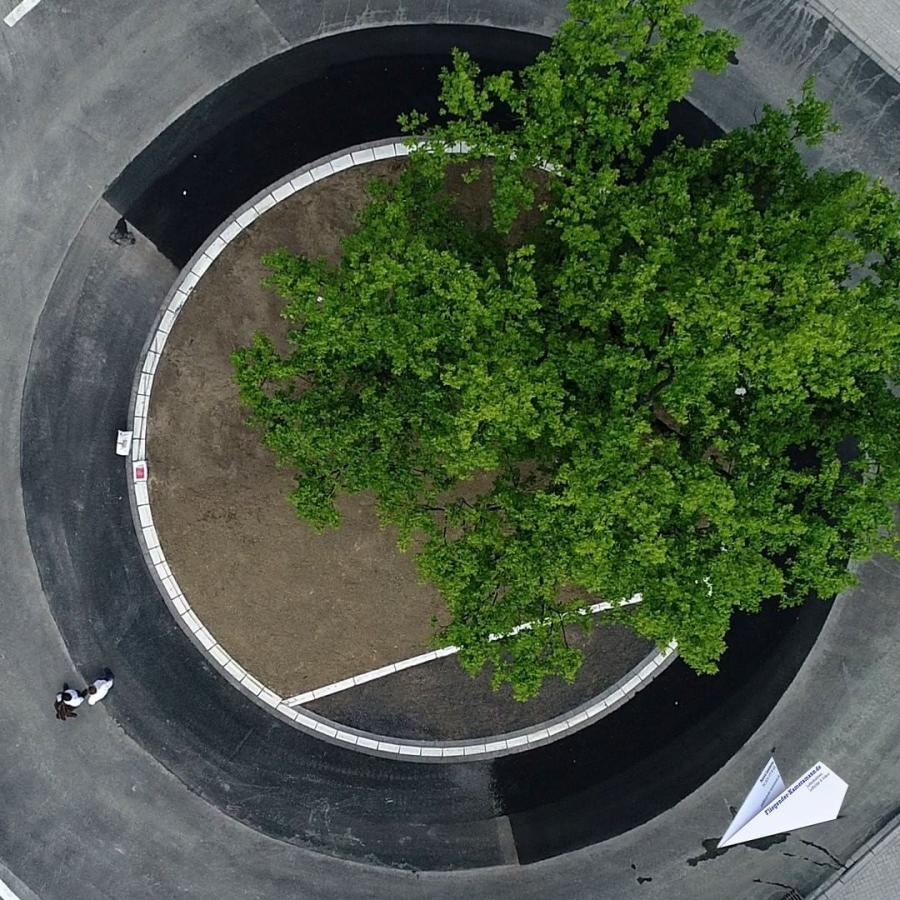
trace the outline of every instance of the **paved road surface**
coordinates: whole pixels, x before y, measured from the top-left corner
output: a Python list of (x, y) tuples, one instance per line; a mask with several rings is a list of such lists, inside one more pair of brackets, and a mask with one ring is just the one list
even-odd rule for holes
[(900, 72), (900, 4), (895, 0), (812, 0), (811, 6), (820, 10), (856, 42), (865, 47), (872, 57), (894, 73)]
[(833, 874), (819, 889), (809, 896), (807, 900), (891, 900), (900, 896), (900, 819), (894, 819), (869, 841), (860, 847), (847, 862), (845, 867)]
[[(187, 789), (106, 711), (96, 711), (87, 727), (62, 727), (48, 714), (47, 699), (73, 667), (46, 600), (28, 540), (20, 484), (19, 417), (33, 334), (47, 297), (82, 225), (101, 212), (103, 192), (130, 160), (164, 128), (218, 85), (271, 55), (310, 39), (350, 28), (403, 21), (492, 22), (549, 34), (560, 19), (562, 3), (471, 0), (292, 3), (288, 0), (200, 0), (192, 4), (171, 0), (139, 5), (127, 0), (89, 0), (67, 5), (45, 0), (14, 28), (0, 32), (0, 317), (0, 666), (3, 739), (0, 743), (0, 860), (42, 899), (275, 898), (531, 897), (779, 900), (788, 884), (806, 893), (895, 814), (900, 788), (900, 694), (895, 661), (900, 650), (900, 626), (895, 615), (900, 566), (880, 559), (864, 567), (862, 589), (838, 603), (811, 658), (773, 713), (732, 762), (668, 813), (600, 845), (530, 866), (501, 866), (466, 872), (403, 872), (327, 858), (247, 828)], [(692, 99), (724, 128), (750, 121), (763, 101), (782, 102), (813, 71), (846, 127), (820, 157), (824, 163), (861, 166), (897, 184), (897, 86), (808, 7), (779, 0), (697, 3), (711, 24), (726, 24), (745, 36), (739, 63), (717, 82), (702, 78)], [(743, 792), (775, 745), (787, 778), (821, 756), (852, 784), (843, 820), (760, 848), (738, 847), (718, 856), (711, 849)], [(163, 284), (172, 271), (152, 254), (141, 262), (142, 275)], [(103, 377), (104, 346), (85, 347), (96, 355), (98, 379)], [(53, 448), (65, 458), (66, 441)], [(77, 314), (91, 316), (89, 303)]]

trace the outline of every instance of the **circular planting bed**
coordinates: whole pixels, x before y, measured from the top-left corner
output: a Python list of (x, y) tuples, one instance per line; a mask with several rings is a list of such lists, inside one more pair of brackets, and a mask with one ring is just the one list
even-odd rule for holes
[[(493, 692), (487, 670), (474, 680), (465, 674), (452, 654), (356, 684), (349, 680), (431, 651), (432, 618), (446, 615), (438, 592), (419, 581), (412, 555), (399, 552), (394, 532), (380, 527), (369, 495), (342, 498), (340, 528), (319, 534), (299, 520), (286, 498), (294, 483), (290, 471), (281, 470), (250, 428), (234, 382), (230, 354), (259, 331), (283, 340), (287, 324), (279, 317), (283, 300), (261, 285), (266, 273), (261, 257), (278, 247), (334, 262), (356, 213), (366, 202), (368, 181), (374, 176), (391, 178), (404, 164), (403, 159), (387, 158), (352, 166), (304, 184), (304, 189), (278, 198), (229, 240), (195, 283), (166, 336), (154, 378), (146, 428), (146, 455), (152, 516), (165, 562), (192, 611), (214, 640), (220, 665), (228, 657), (269, 691), (272, 707), (280, 701), (353, 729), (418, 741), (461, 741), (526, 730), (562, 717), (622, 683), (651, 660), (657, 649), (625, 627), (604, 621), (600, 612), (590, 635), (571, 634), (572, 641), (584, 650), (585, 663), (574, 685), (552, 678), (537, 698), (525, 704), (513, 700), (508, 687)], [(461, 179), (451, 188), (475, 215), (487, 208), (483, 181), (464, 186)], [(318, 690), (338, 682), (342, 688), (324, 695)]]

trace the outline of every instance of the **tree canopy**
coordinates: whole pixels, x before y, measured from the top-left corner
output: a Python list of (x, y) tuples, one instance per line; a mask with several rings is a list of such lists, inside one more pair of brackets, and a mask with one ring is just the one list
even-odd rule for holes
[[(767, 597), (792, 605), (812, 595), (831, 597), (853, 582), (846, 562), (893, 549), (898, 536), (890, 504), (900, 499), (900, 406), (890, 387), (900, 381), (900, 206), (890, 189), (861, 172), (808, 171), (797, 146), (821, 141), (831, 126), (811, 83), (785, 110), (766, 108), (757, 124), (692, 149), (679, 140), (653, 156), (650, 145), (699, 68), (719, 72), (737, 43), (727, 32), (707, 32), (680, 0), (571, 0), (570, 15), (548, 50), (522, 72), (483, 77), (475, 61), (459, 51), (441, 78), (442, 117), (433, 124), (413, 112), (403, 120), (415, 140), (407, 166), (394, 183), (378, 180), (336, 267), (281, 251), (269, 257), (270, 285), (285, 298), (291, 350), (283, 355), (263, 334), (233, 356), (241, 395), (265, 443), (297, 476), (291, 500), (300, 516), (320, 529), (340, 524), (334, 501), (339, 494), (372, 491), (381, 522), (399, 527), (404, 548), (416, 535), (419, 573), (442, 592), (451, 619), (435, 639), (460, 646), (460, 663), (473, 674), (490, 663), (495, 685), (509, 682), (517, 699), (532, 697), (549, 674), (573, 680), (583, 658), (568, 642), (566, 627), (591, 623), (581, 612), (590, 598), (644, 597), (626, 619), (637, 632), (661, 644), (677, 639), (683, 659), (698, 672), (715, 672), (734, 611), (756, 611)], [(462, 213), (446, 188), (448, 168), (459, 164), (491, 185), (492, 221), (484, 228)], [(512, 124), (491, 124), (500, 110)]]

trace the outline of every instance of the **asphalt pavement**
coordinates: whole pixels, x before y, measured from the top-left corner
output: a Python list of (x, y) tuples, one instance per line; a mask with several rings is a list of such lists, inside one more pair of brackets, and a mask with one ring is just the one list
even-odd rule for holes
[[(88, 0), (70, 8), (46, 0), (13, 28), (2, 31), (0, 127), (0, 322), (0, 547), (0, 669), (6, 689), (0, 697), (4, 739), (0, 744), (0, 860), (41, 898), (276, 897), (586, 897), (781, 898), (789, 886), (806, 893), (896, 812), (900, 783), (897, 598), (900, 566), (880, 559), (863, 567), (861, 588), (837, 602), (808, 660), (775, 707), (732, 757), (673, 806), (638, 827), (572, 853), (528, 865), (514, 864), (515, 824), (496, 803), (496, 783), (482, 768), (459, 767), (431, 777), (431, 812), (421, 824), (434, 848), (445, 843), (442, 824), (474, 823), (469, 843), (489, 847), (479, 870), (410, 872), (384, 867), (385, 858), (355, 863), (300, 847), (304, 837), (340, 834), (346, 800), (315, 790), (303, 834), (275, 837), (283, 822), (241, 822), (224, 798), (272, 794), (272, 786), (239, 765), (243, 747), (266, 743), (266, 725), (233, 736), (235, 782), (188, 783), (183, 772), (219, 762), (177, 727), (155, 744), (140, 732), (143, 708), (162, 736), (165, 717), (136, 679), (134, 707), (122, 687), (114, 705), (62, 726), (49, 715), (49, 700), (62, 678), (109, 660), (89, 657), (114, 632), (135, 655), (152, 615), (126, 592), (143, 578), (138, 566), (124, 568), (123, 583), (100, 569), (86, 583), (42, 582), (33, 549), (76, 566), (87, 534), (100, 534), (113, 550), (126, 540), (117, 523), (88, 521), (84, 510), (113, 509), (121, 487), (114, 472), (76, 453), (80, 436), (59, 425), (52, 393), (33, 392), (25, 421), (45, 428), (29, 437), (53, 463), (54, 478), (41, 480), (34, 468), (41, 454), (20, 455), (22, 398), (27, 372), (58, 377), (57, 394), (71, 387), (74, 408), (116, 371), (121, 353), (91, 327), (110, 293), (121, 296), (121, 317), (134, 317), (135, 330), (174, 276), (173, 261), (146, 239), (127, 261), (97, 257), (97, 244), (122, 198), (108, 189), (146, 146), (215, 88), (270, 57), (309, 40), (359, 27), (437, 21), (549, 33), (560, 20), (561, 3), (412, 2), (296, 4), (279, 0), (251, 4), (212, 0), (189, 5), (161, 0), (151, 6)], [(701, 79), (691, 100), (723, 128), (750, 121), (764, 102), (781, 102), (815, 71), (846, 129), (818, 158), (826, 165), (857, 165), (896, 182), (897, 85), (825, 22), (798, 5), (772, 2), (696, 4), (712, 24), (727, 24), (745, 37), (738, 64), (719, 80)], [(852, 785), (842, 820), (762, 847), (738, 847), (720, 855), (710, 849), (773, 746), (787, 779), (821, 757)], [(26, 526), (21, 473), (67, 526), (57, 530), (34, 505)], [(53, 356), (34, 334), (65, 334), (67, 328), (78, 346), (68, 358)], [(295, 760), (309, 786), (321, 749), (297, 744)], [(211, 678), (188, 667), (168, 674), (184, 693)], [(79, 415), (101, 432), (118, 410), (86, 406)], [(641, 791), (636, 783), (592, 798), (598, 809)], [(68, 620), (81, 618), (80, 643), (60, 636), (66, 607)], [(207, 714), (244, 716), (236, 696)], [(377, 801), (389, 806), (390, 792), (379, 788)], [(68, 477), (82, 485), (82, 493), (67, 490)], [(544, 757), (549, 766), (563, 767), (564, 759)], [(72, 605), (86, 594), (96, 595), (90, 604)]]

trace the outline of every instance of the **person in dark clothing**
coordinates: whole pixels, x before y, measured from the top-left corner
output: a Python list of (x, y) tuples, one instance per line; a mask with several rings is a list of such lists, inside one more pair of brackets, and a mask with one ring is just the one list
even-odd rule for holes
[(109, 240), (120, 246), (133, 245), (136, 240), (134, 235), (128, 228), (125, 217), (121, 217), (117, 222), (113, 230), (109, 235)]

